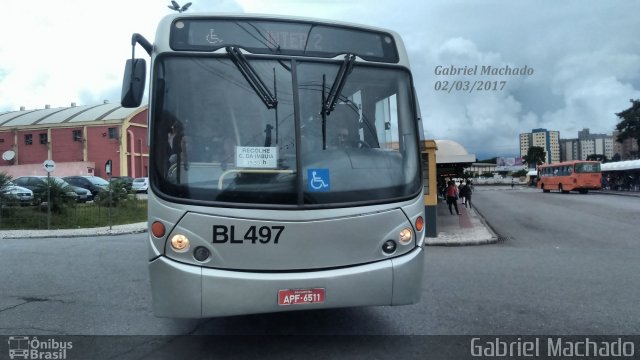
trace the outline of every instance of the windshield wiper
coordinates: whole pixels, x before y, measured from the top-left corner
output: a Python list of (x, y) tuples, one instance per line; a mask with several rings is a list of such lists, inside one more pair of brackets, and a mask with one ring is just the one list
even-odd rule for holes
[(331, 88), (326, 98), (327, 99), (323, 99), (322, 114), (328, 115), (334, 110), (337, 103), (340, 95), (348, 77), (352, 70), (354, 65), (356, 56), (352, 54), (347, 54), (338, 72)]
[(355, 62), (355, 55), (351, 54), (346, 54), (343, 62), (338, 72), (331, 88), (326, 97), (325, 98), (326, 81), (326, 77), (323, 73), (321, 97), (322, 105), (321, 113), (322, 119), (322, 130), (323, 150), (326, 150), (326, 130), (327, 116), (334, 110), (340, 95), (348, 77), (351, 72)]
[(272, 109), (277, 107), (277, 99), (269, 90), (257, 73), (243, 55), (238, 47), (232, 47), (230, 46), (225, 48), (232, 61), (268, 109)]

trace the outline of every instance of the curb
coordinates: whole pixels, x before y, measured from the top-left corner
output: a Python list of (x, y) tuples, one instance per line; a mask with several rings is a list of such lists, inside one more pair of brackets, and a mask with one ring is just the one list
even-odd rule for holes
[(482, 215), (478, 210), (477, 207), (473, 207), (473, 211), (477, 214), (477, 217), (481, 224), (487, 231), (490, 237), (477, 237), (464, 240), (456, 239), (458, 240), (450, 240), (442, 239), (447, 236), (439, 236), (435, 238), (426, 238), (429, 239), (434, 239), (432, 240), (425, 240), (425, 246), (470, 246), (479, 245), (494, 244), (498, 242), (500, 238), (490, 225), (486, 221)]
[(14, 236), (10, 235), (8, 236), (4, 236), (0, 239), (33, 239), (56, 238), (77, 238), (84, 237), (107, 236), (111, 236), (132, 234), (136, 234), (143, 233), (147, 232), (146, 228), (145, 230), (139, 230), (123, 231), (121, 232), (117, 231), (105, 233), (90, 233), (76, 234), (57, 234), (45, 235), (23, 236), (18, 235)]
[(590, 191), (595, 194), (612, 195), (622, 196), (633, 197), (640, 197), (640, 192), (630, 191), (627, 192), (623, 191), (609, 192), (611, 191), (603, 191), (593, 190), (595, 191)]
[(458, 241), (459, 242), (452, 241), (441, 241), (425, 242), (425, 246), (448, 246), (452, 247), (457, 246), (469, 246), (482, 245), (493, 244), (498, 242), (498, 237), (492, 237), (489, 239), (480, 240)]
[[(76, 238), (83, 237), (112, 236), (145, 233), (148, 231), (146, 227), (148, 223), (123, 225), (129, 228), (114, 228), (110, 229), (107, 227), (93, 228), (71, 229), (41, 230), (33, 230), (29, 231), (21, 230), (11, 230), (5, 231), (6, 235), (0, 235), (0, 240), (9, 239), (32, 239), (55, 238)], [(11, 232), (15, 232), (15, 234), (11, 234)]]
[(496, 231), (493, 228), (485, 219), (481, 212), (479, 211), (477, 207), (474, 207), (474, 211), (477, 213), (480, 220), (489, 232), (490, 232), (492, 236), (491, 240), (493, 241), (490, 243), (496, 243), (499, 241), (500, 237)]

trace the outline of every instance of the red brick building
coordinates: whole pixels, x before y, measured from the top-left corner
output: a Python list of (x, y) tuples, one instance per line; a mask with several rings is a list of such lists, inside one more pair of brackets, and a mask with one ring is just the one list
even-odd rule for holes
[(4, 172), (14, 177), (29, 175), (46, 175), (42, 165), (45, 160), (53, 160), (56, 166), (53, 176), (92, 175), (106, 178), (105, 165), (108, 160), (112, 161), (112, 176), (126, 176), (137, 177), (148, 176), (147, 106), (132, 109), (124, 108), (118, 104), (105, 104), (54, 108), (47, 106), (43, 109), (0, 112), (0, 172)]

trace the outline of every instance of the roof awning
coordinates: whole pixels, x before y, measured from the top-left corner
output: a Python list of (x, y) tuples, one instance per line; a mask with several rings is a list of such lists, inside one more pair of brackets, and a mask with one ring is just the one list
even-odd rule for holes
[(640, 170), (640, 160), (627, 160), (629, 161), (624, 161), (605, 163), (601, 165), (601, 171), (613, 171), (636, 170)]

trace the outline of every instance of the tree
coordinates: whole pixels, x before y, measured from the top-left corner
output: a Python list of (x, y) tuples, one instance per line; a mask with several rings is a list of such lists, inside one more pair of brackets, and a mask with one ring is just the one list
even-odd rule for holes
[[(60, 214), (64, 213), (67, 207), (75, 205), (75, 193), (70, 185), (58, 180), (53, 177), (47, 177), (45, 181), (43, 181), (36, 186), (34, 190), (34, 194), (39, 194), (40, 198), (35, 200), (38, 203), (50, 200), (50, 210), (55, 213)], [(49, 192), (49, 196), (47, 196), (47, 192)]]
[(9, 185), (9, 183), (12, 179), (12, 177), (4, 172), (0, 172), (0, 203), (4, 202), (1, 200), (7, 200), (9, 199), (8, 195), (5, 194), (5, 187)]
[(463, 178), (468, 179), (473, 178), (475, 177), (475, 173), (473, 172), (465, 171), (463, 174)]
[(0, 172), (0, 189), (1, 189), (8, 185), (8, 184), (12, 179), (13, 178), (9, 175), (3, 172)]
[(586, 160), (591, 161), (599, 161), (603, 163), (606, 163), (608, 160), (606, 156), (602, 154), (591, 154), (587, 156)]
[(497, 157), (493, 157), (493, 158), (481, 160), (478, 161), (481, 163), (487, 163), (496, 164), (497, 162)]
[(527, 155), (523, 156), (523, 160), (527, 163), (529, 168), (534, 168), (546, 162), (546, 155), (544, 149), (541, 147), (536, 146), (532, 146), (527, 150)]
[(125, 179), (118, 179), (109, 182), (109, 187), (100, 191), (98, 195), (94, 201), (98, 203), (99, 205), (107, 207), (116, 207), (118, 206), (128, 199), (127, 183)]
[(525, 177), (528, 172), (529, 171), (522, 169), (524, 170), (518, 170), (520, 171), (513, 172), (511, 176), (514, 177)]
[(616, 130), (620, 132), (615, 140), (620, 143), (621, 143), (628, 139), (635, 139), (640, 148), (640, 100), (635, 100), (631, 99), (632, 106), (629, 108), (621, 112), (616, 114), (621, 120), (616, 126)]

